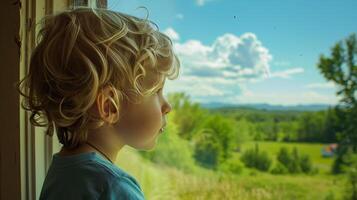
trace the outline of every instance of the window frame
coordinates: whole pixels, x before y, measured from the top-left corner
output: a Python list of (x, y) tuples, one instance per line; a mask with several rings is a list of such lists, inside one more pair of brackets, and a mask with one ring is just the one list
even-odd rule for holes
[[(36, 38), (39, 28), (38, 22), (43, 16), (59, 11), (70, 8), (77, 0), (20, 0), (4, 3), (0, 8), (2, 16), (0, 19), (3, 25), (10, 28), (0, 33), (2, 44), (5, 48), (0, 49), (2, 55), (6, 55), (2, 61), (9, 66), (19, 66), (17, 67), (4, 67), (0, 75), (2, 95), (7, 96), (1, 100), (1, 110), (0, 121), (3, 128), (0, 138), (1, 149), (0, 156), (0, 199), (39, 199), (40, 194), (45, 177), (52, 160), (53, 154), (59, 151), (62, 146), (58, 141), (56, 134), (52, 137), (45, 135), (45, 127), (35, 127), (29, 122), (30, 113), (22, 109), (20, 105), (23, 97), (18, 94), (15, 87), (15, 83), (22, 79), (28, 71), (28, 67), (32, 50), (34, 50)], [(107, 0), (88, 0), (89, 6), (106, 8), (107, 4)]]

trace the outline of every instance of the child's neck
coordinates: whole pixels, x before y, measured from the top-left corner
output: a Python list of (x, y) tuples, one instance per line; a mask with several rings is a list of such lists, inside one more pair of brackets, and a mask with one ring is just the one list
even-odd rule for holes
[(113, 150), (109, 150), (108, 148), (104, 148), (96, 144), (91, 143), (91, 144), (96, 146), (95, 147), (101, 150), (99, 151), (86, 143), (84, 143), (78, 147), (74, 149), (67, 149), (69, 148), (62, 147), (59, 153), (59, 155), (64, 156), (74, 155), (82, 153), (91, 152), (95, 152), (102, 155), (103, 154), (105, 154), (104, 157), (108, 158), (110, 162), (115, 162), (117, 155), (119, 151)]
[(63, 146), (59, 152), (59, 155), (64, 156), (74, 155), (76, 154), (90, 152), (94, 152), (94, 150), (92, 148), (88, 147), (88, 145), (83, 144), (78, 147), (74, 149), (69, 149), (64, 147)]
[[(99, 154), (105, 154), (104, 158), (105, 157), (111, 161), (111, 162), (115, 162), (117, 155), (118, 154), (120, 150), (124, 145), (118, 138), (116, 134), (118, 134), (112, 131), (114, 130), (104, 129), (101, 130), (97, 130), (93, 132), (88, 133), (87, 140), (88, 141), (83, 143), (76, 148), (71, 150), (63, 147), (59, 153), (59, 154), (64, 156), (68, 155), (72, 155), (80, 153), (91, 152), (96, 152)], [(97, 147), (95, 148), (94, 148), (90, 145)], [(86, 142), (90, 143), (92, 145), (87, 144), (88, 143)], [(97, 150), (99, 149), (100, 151)]]
[[(119, 152), (122, 146), (118, 148), (112, 148), (99, 144), (101, 143), (91, 141), (89, 146), (87, 143), (84, 143), (80, 145), (76, 148), (74, 149), (69, 149), (64, 147), (63, 146), (59, 152), (59, 155), (64, 156), (75, 155), (81, 153), (91, 152), (95, 152), (102, 155), (103, 154), (105, 154), (104, 157), (108, 158), (110, 162), (114, 163)], [(96, 147), (94, 149), (91, 145)], [(98, 148), (99, 150), (99, 151), (97, 150)]]

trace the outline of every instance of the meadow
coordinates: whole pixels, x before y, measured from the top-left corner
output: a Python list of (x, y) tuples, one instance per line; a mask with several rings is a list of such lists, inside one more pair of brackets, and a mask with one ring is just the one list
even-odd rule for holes
[[(332, 161), (332, 158), (321, 158), (320, 151), (322, 144), (307, 144), (305, 143), (297, 144), (274, 142), (259, 142), (261, 148), (268, 151), (271, 156), (275, 155), (281, 146), (286, 146), (289, 148), (296, 146), (302, 153), (306, 153), (313, 157), (314, 164), (320, 169), (318, 174), (312, 175), (276, 175), (247, 168), (244, 168), (242, 173), (238, 175), (218, 172), (199, 167), (194, 173), (188, 173), (174, 167), (170, 167), (160, 164), (154, 163), (140, 156), (138, 151), (126, 146), (120, 153), (117, 162), (118, 166), (133, 175), (139, 181), (147, 199), (153, 200), (176, 199), (184, 200), (201, 199), (240, 199), (244, 200), (275, 199), (342, 199), (346, 180), (344, 176), (340, 175), (332, 175), (328, 173), (328, 168)], [(248, 148), (254, 146), (255, 142), (248, 142), (241, 147)]]
[[(288, 199), (327, 200), (344, 199), (349, 192), (350, 184), (348, 177), (343, 173), (333, 173), (332, 167), (335, 161), (335, 157), (323, 157), (321, 151), (327, 145), (336, 141), (339, 124), (335, 119), (335, 111), (331, 109), (320, 111), (271, 111), (252, 109), (238, 109), (234, 108), (220, 109), (206, 109), (192, 102), (182, 93), (177, 93), (169, 96), (173, 109), (167, 119), (167, 128), (157, 139), (155, 148), (150, 151), (141, 151), (125, 146), (120, 152), (117, 158), (117, 165), (137, 179), (147, 199), (152, 200), (164, 200), (168, 199), (187, 200), (198, 200), (202, 199), (215, 200), (251, 200)], [(283, 148), (287, 150), (288, 166), (281, 158), (281, 152)], [(248, 163), (244, 158), (248, 156), (249, 151)], [(250, 162), (257, 164), (251, 167)], [(264, 170), (258, 166), (265, 166)]]
[[(321, 149), (326, 146), (326, 144), (314, 143), (291, 142), (278, 142), (263, 141), (259, 142), (248, 142), (243, 144), (242, 147), (242, 152), (245, 149), (253, 148), (256, 143), (259, 144), (260, 149), (267, 152), (272, 158), (277, 156), (278, 151), (283, 147), (287, 147), (290, 151), (291, 150), (295, 147), (297, 148), (300, 154), (305, 154), (309, 155), (312, 161), (314, 166), (318, 168), (319, 172), (323, 174), (330, 174), (331, 168), (332, 163), (333, 165), (333, 158), (331, 157), (325, 157), (321, 156)], [(238, 156), (239, 158), (239, 154), (238, 152)]]

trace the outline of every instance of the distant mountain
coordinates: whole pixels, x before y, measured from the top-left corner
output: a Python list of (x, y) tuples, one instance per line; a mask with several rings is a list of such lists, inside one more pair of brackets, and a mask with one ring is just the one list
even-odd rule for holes
[(325, 110), (334, 105), (324, 104), (311, 104), (291, 105), (281, 105), (261, 104), (230, 104), (219, 102), (211, 102), (209, 103), (201, 103), (201, 106), (205, 108), (211, 109), (220, 108), (251, 108), (260, 110), (279, 111), (314, 111)]

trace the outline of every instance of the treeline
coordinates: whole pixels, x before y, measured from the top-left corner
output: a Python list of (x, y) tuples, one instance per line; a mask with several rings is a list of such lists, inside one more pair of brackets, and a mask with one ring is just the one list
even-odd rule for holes
[(343, 128), (339, 131), (338, 141), (337, 156), (333, 165), (332, 172), (335, 173), (347, 173), (349, 178), (349, 184), (345, 199), (350, 199), (357, 200), (357, 122), (357, 66), (356, 62), (357, 50), (357, 37), (356, 33), (353, 33), (343, 40), (336, 42), (334, 46), (331, 47), (330, 55), (325, 55), (321, 54), (317, 66), (320, 72), (326, 80), (334, 83), (338, 88), (336, 95), (340, 97), (339, 104), (335, 107), (341, 114), (340, 126)]
[(305, 154), (301, 155), (295, 146), (291, 152), (285, 147), (281, 147), (276, 157), (275, 165), (276, 166), (272, 167), (273, 159), (269, 156), (267, 152), (259, 149), (258, 142), (254, 148), (244, 151), (241, 157), (241, 161), (245, 164), (245, 166), (250, 168), (254, 168), (260, 171), (265, 171), (265, 172), (269, 171), (273, 174), (297, 174), (301, 173), (310, 174), (316, 174), (319, 170), (313, 166), (312, 161), (309, 156)]
[(157, 148), (152, 152), (143, 153), (143, 155), (152, 160), (159, 162), (177, 166), (182, 169), (187, 169), (191, 170), (197, 164), (212, 169), (236, 172), (240, 171), (241, 165), (236, 158), (232, 157), (240, 148), (241, 144), (249, 140), (299, 141), (320, 142), (334, 142), (337, 136), (339, 125), (335, 118), (336, 114), (335, 110), (330, 108), (326, 111), (312, 112), (275, 112), (252, 110), (232, 110), (228, 113), (224, 111), (214, 110), (209, 110), (201, 107), (200, 104), (192, 102), (186, 93), (171, 93), (169, 96), (169, 101), (173, 107), (172, 111), (168, 116), (168, 134), (163, 134)]
[(232, 156), (240, 144), (246, 140), (239, 132), (238, 128), (239, 126), (235, 119), (225, 117), (220, 114), (211, 114), (208, 110), (201, 107), (200, 104), (192, 102), (185, 93), (171, 93), (168, 98), (170, 103), (173, 108), (171, 112), (167, 117), (167, 128), (160, 138), (154, 150), (149, 152), (143, 151), (140, 153), (145, 157), (155, 162), (173, 166), (185, 171), (194, 171), (199, 165), (209, 169), (227, 171), (236, 173), (241, 170), (241, 163), (237, 162)]
[(249, 133), (249, 137), (253, 140), (281, 141), (290, 142), (308, 142), (331, 143), (336, 142), (339, 134), (343, 128), (341, 121), (343, 119), (342, 114), (338, 109), (331, 107), (326, 110), (320, 111), (308, 111), (304, 112), (298, 111), (267, 111), (251, 109), (230, 109), (229, 111), (225, 109), (217, 109), (212, 113), (220, 113), (225, 116), (233, 118), (241, 125), (239, 129), (240, 132)]
[[(185, 93), (173, 93), (169, 95), (169, 102), (173, 105), (173, 110), (169, 117), (168, 130), (169, 134), (163, 134), (161, 138), (166, 141), (159, 143), (157, 148), (151, 152), (143, 152), (144, 156), (154, 161), (176, 166), (182, 169), (192, 170), (197, 163), (208, 168), (238, 172), (242, 169), (236, 158), (232, 157), (234, 151), (238, 151), (241, 143), (247, 140), (262, 140), (296, 142), (321, 142), (325, 143), (338, 142), (337, 156), (331, 171), (335, 173), (349, 173), (349, 186), (348, 199), (357, 199), (357, 94), (357, 67), (355, 60), (357, 45), (357, 34), (353, 34), (343, 42), (339, 42), (332, 48), (330, 56), (321, 55), (318, 65), (321, 74), (328, 80), (338, 85), (339, 89), (336, 94), (342, 98), (339, 105), (323, 111), (311, 112), (262, 111), (250, 109), (238, 109), (232, 108), (211, 110), (203, 109), (199, 104), (191, 102)], [(280, 164), (274, 168), (274, 173), (279, 173), (299, 171), (307, 171), (311, 167), (302, 165), (311, 161), (305, 156), (298, 158), (297, 150), (289, 155), (284, 149), (278, 154), (285, 155), (278, 158)], [(254, 150), (252, 156), (256, 155), (264, 161), (269, 162), (264, 153)], [(266, 163), (262, 163), (263, 169), (267, 169)]]

